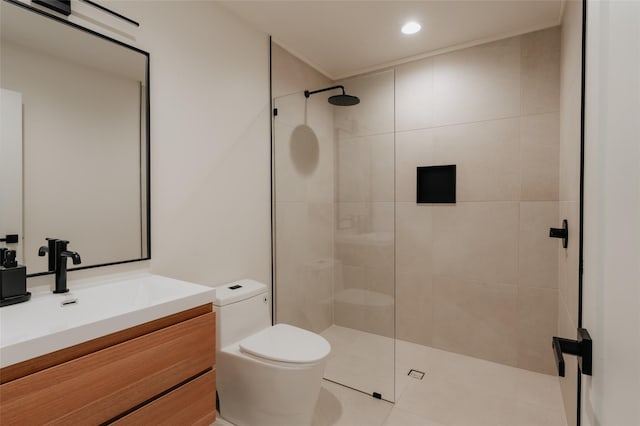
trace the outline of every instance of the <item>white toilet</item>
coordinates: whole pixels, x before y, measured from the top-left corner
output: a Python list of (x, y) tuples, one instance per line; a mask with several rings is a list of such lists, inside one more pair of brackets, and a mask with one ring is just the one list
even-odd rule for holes
[(270, 325), (268, 289), (264, 284), (246, 279), (216, 288), (216, 296), (213, 303), (216, 313), (216, 378), (221, 418), (240, 426), (295, 426), (310, 425), (315, 404), (319, 394), (326, 361), (331, 349), (329, 342), (319, 335), (296, 327), (284, 324)]

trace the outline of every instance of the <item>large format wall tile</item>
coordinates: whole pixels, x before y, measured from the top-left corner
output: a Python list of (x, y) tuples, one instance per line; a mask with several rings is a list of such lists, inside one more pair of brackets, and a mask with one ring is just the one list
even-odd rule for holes
[(516, 285), (518, 277), (518, 233), (519, 211), (518, 202), (472, 202), (448, 206), (433, 206), (433, 269), (435, 274), (488, 283)]
[(522, 200), (542, 201), (553, 200), (558, 200), (559, 174), (559, 113), (549, 113), (540, 115), (523, 116), (520, 121), (521, 143), (521, 152), (520, 159)]
[(370, 203), (360, 202), (338, 202), (336, 205), (336, 227), (335, 236), (347, 233), (360, 233), (367, 232), (372, 224)]
[(433, 240), (432, 219), (434, 207), (403, 202), (396, 205), (396, 268), (404, 274), (425, 279), (431, 276), (433, 268), (432, 259), (434, 247), (438, 249)]
[(332, 257), (333, 251), (333, 239), (330, 231), (333, 229), (333, 205), (329, 203), (318, 203), (314, 204), (302, 203), (283, 203), (276, 203), (276, 247), (278, 255), (290, 260), (295, 260), (298, 264), (314, 259)]
[[(361, 102), (357, 105), (346, 108), (334, 108), (334, 123), (336, 128), (345, 129), (354, 136), (363, 136), (394, 132), (394, 71), (392, 70), (347, 80), (339, 83), (344, 85), (347, 94), (359, 97)], [(339, 89), (334, 92), (319, 94), (314, 96), (327, 97), (334, 94), (340, 94)]]
[[(365, 313), (366, 315), (365, 295), (365, 291), (352, 291), (348, 293), (339, 294), (334, 297), (333, 304), (334, 324), (345, 327), (351, 328), (357, 330), (365, 331), (366, 326)], [(348, 295), (348, 299), (341, 297)]]
[(336, 289), (333, 296), (334, 316), (334, 322), (338, 325), (392, 338), (395, 332), (394, 321), (394, 295), (394, 270), (392, 266), (385, 266), (378, 268), (369, 268), (360, 266), (342, 265), (342, 271), (345, 283), (344, 287)]
[(344, 281), (344, 285), (338, 289), (336, 286), (336, 293), (344, 289), (353, 288), (365, 289), (367, 286), (367, 277), (366, 268), (363, 266), (349, 264), (345, 264), (340, 261), (341, 266), (342, 270), (342, 274)]
[(551, 339), (557, 331), (557, 317), (558, 295), (557, 289), (547, 289), (523, 287), (518, 287), (518, 296), (517, 324), (518, 330), (518, 351), (517, 366), (523, 368), (553, 375), (555, 368), (554, 356), (551, 347)]
[(416, 182), (417, 174), (416, 167), (421, 166), (434, 165), (433, 152), (433, 147), (434, 129), (427, 129), (397, 133), (396, 136), (396, 145), (395, 152), (396, 164), (395, 168), (396, 174), (396, 201), (401, 202), (416, 202)]
[(366, 276), (367, 289), (374, 293), (394, 297), (395, 293), (395, 287), (394, 283), (395, 269), (393, 264), (377, 267), (367, 268), (365, 272)]
[(558, 202), (520, 202), (519, 254), (519, 277), (518, 282), (519, 286), (556, 289), (558, 285), (558, 247), (561, 247), (561, 240), (549, 238), (549, 227), (561, 227), (558, 218)]
[(479, 280), (471, 280), (435, 275), (433, 283), (434, 290), (433, 307), (433, 343), (435, 347), (446, 350), (469, 355), (514, 366), (517, 364), (517, 286), (483, 282)]
[[(424, 321), (428, 326), (433, 344), (448, 349), (549, 374), (548, 341), (555, 331), (551, 324), (557, 316), (553, 304), (562, 288), (558, 289), (558, 240), (548, 239), (548, 227), (561, 226), (558, 220), (560, 136), (559, 97), (559, 31), (554, 28), (437, 56), (396, 67), (396, 281), (398, 300), (397, 335), (418, 343), (429, 341), (412, 321)], [(452, 205), (416, 205), (416, 166), (457, 164), (457, 203)], [(432, 280), (433, 297), (425, 302), (414, 286), (421, 280)], [(497, 320), (504, 305), (513, 315), (513, 321), (506, 326)], [(494, 353), (485, 341), (505, 343), (507, 353)], [(433, 312), (433, 322), (421, 317), (418, 302)], [(464, 290), (486, 302), (477, 305), (462, 295)], [(462, 336), (470, 329), (485, 339), (465, 340)], [(527, 329), (533, 339), (516, 338), (518, 329)], [(515, 318), (519, 311), (527, 316), (518, 323)], [(419, 300), (406, 301), (411, 290)], [(538, 322), (526, 322), (533, 317), (545, 319)], [(565, 263), (574, 262), (569, 254)]]
[(393, 133), (387, 133), (367, 138), (366, 143), (370, 144), (370, 150), (371, 174), (369, 179), (371, 198), (373, 202), (394, 202), (394, 141), (395, 138)]
[(384, 202), (375, 202), (371, 203), (371, 218), (370, 222), (371, 230), (375, 232), (382, 232), (393, 233), (395, 229), (395, 203), (392, 201), (388, 201)]
[(277, 321), (286, 322), (315, 331), (322, 331), (331, 324), (332, 316), (331, 294), (333, 289), (333, 277), (334, 273), (332, 228), (333, 230), (333, 205), (329, 203), (316, 204), (276, 202), (276, 277), (278, 285), (275, 292)]
[(521, 36), (522, 101), (522, 114), (533, 114), (559, 111), (560, 89), (560, 27), (554, 27)]
[(285, 124), (294, 127), (303, 124), (313, 128), (315, 132), (323, 137), (332, 137), (334, 132), (333, 121), (333, 107), (324, 99), (317, 97), (305, 98), (302, 93), (296, 93), (291, 95), (280, 97), (274, 99), (274, 108), (278, 108), (278, 114), (274, 120), (274, 124)]
[(286, 261), (278, 264), (277, 269), (278, 286), (275, 293), (277, 321), (290, 324), (317, 332), (323, 331), (333, 323), (333, 313), (332, 290), (334, 269), (332, 259), (318, 259), (299, 264)]
[(364, 315), (365, 321), (365, 327), (363, 331), (374, 334), (390, 338), (394, 338), (395, 334), (395, 300), (392, 296), (384, 295), (369, 290), (365, 295), (365, 302), (366, 306)]
[(387, 202), (394, 202), (394, 134), (390, 133), (358, 137), (346, 136), (339, 132), (337, 140), (337, 165), (338, 169), (337, 182), (338, 201)]
[[(274, 122), (274, 139), (275, 195), (278, 202), (291, 201), (329, 202), (333, 201), (334, 153), (333, 132), (327, 130), (327, 124), (322, 125), (320, 121), (315, 124), (307, 124), (301, 117), (293, 118), (289, 115), (281, 113)], [(292, 112), (304, 106), (304, 101), (286, 99), (279, 102), (290, 104)], [(326, 107), (315, 102), (314, 116), (318, 116)]]
[(423, 60), (402, 65), (397, 67), (395, 79), (396, 125), (396, 130), (400, 131), (429, 128), (433, 126), (434, 122), (434, 109), (433, 60), (431, 57)]
[(457, 180), (456, 195), (458, 201), (518, 201), (520, 192), (519, 141), (519, 124), (518, 119), (504, 119), (475, 123), (441, 127), (434, 129), (434, 140), (433, 159), (431, 163), (425, 165), (436, 165), (457, 164)]
[(520, 37), (515, 37), (433, 57), (434, 68), (433, 72), (435, 124), (437, 126), (518, 116), (520, 112)]
[(433, 321), (432, 317), (434, 305), (431, 274), (416, 274), (408, 273), (398, 269), (396, 276), (396, 301), (397, 305), (396, 312), (396, 338), (428, 346), (432, 346), (432, 337)]
[(366, 202), (371, 201), (371, 146), (369, 137), (348, 137), (339, 133), (336, 141), (337, 147), (337, 173), (336, 178), (337, 200), (341, 202)]

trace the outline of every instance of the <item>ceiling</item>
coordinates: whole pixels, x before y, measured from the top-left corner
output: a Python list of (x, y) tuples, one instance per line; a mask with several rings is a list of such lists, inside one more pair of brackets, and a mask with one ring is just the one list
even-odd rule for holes
[[(271, 35), (274, 41), (333, 80), (362, 73), (457, 48), (498, 39), (544, 28), (559, 24), (565, 0), (506, 0), (490, 1), (480, 0), (366, 1), (327, 1), (307, 0), (285, 1), (245, 1), (231, 0), (220, 2), (227, 8), (257, 28)], [(413, 35), (405, 35), (400, 32), (401, 27), (407, 20), (415, 20), (422, 24), (422, 31)]]

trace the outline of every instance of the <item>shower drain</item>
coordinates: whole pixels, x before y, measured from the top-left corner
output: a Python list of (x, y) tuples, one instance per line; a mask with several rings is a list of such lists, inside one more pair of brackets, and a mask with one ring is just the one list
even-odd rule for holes
[(419, 371), (420, 370), (411, 369), (408, 374), (408, 376), (418, 380), (422, 380), (424, 378), (425, 372)]

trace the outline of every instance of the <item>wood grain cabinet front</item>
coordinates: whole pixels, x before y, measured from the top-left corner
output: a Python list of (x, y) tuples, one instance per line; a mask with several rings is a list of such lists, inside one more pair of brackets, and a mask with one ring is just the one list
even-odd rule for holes
[[(195, 316), (174, 323), (161, 319), (81, 344), (100, 349), (52, 366), (46, 355), (41, 360), (47, 368), (39, 369), (37, 363), (31, 362), (28, 369), (37, 371), (3, 383), (0, 387), (0, 424), (5, 425), (18, 424), (95, 425), (116, 422), (120, 424), (211, 424), (215, 419), (215, 316), (209, 304)], [(69, 355), (62, 353), (50, 354), (58, 359), (67, 359), (75, 354), (90, 351), (86, 346), (83, 350), (73, 347), (58, 352), (68, 351)], [(104, 339), (115, 344), (105, 347)]]

